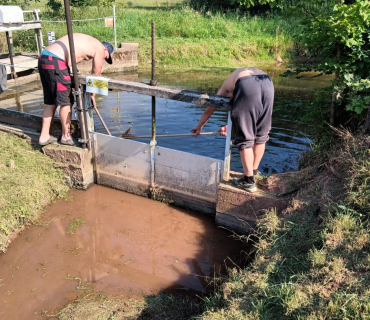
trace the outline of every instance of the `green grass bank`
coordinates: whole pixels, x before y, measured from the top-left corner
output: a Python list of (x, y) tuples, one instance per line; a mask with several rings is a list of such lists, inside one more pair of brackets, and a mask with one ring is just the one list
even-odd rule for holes
[(42, 153), (39, 148), (29, 144), (25, 140), (4, 132), (0, 132), (0, 253), (5, 252), (12, 239), (26, 226), (36, 223), (44, 207), (58, 196), (62, 196), (68, 191), (63, 174), (60, 170), (54, 168), (53, 161)]
[[(273, 15), (252, 16), (236, 12), (221, 13), (196, 11), (185, 5), (180, 4), (176, 6), (151, 6), (131, 7), (119, 4), (116, 9), (117, 20), (117, 43), (126, 42), (139, 42), (139, 68), (149, 68), (151, 59), (151, 22), (156, 21), (156, 59), (158, 68), (170, 68), (192, 69), (207, 67), (237, 67), (251, 65), (258, 63), (270, 63), (280, 56), (286, 62), (299, 54), (299, 47), (292, 37), (298, 32), (298, 21), (294, 19)], [(106, 28), (103, 20), (91, 21), (73, 22), (73, 31), (88, 34), (102, 41), (114, 42), (113, 28)], [(89, 7), (85, 8), (72, 8), (72, 19), (89, 19), (112, 16), (112, 7)], [(26, 32), (17, 32), (15, 36), (15, 44), (18, 50), (37, 50), (33, 31)], [(68, 33), (64, 23), (42, 22), (44, 40), (47, 44), (46, 31), (55, 31), (56, 39)], [(42, 8), (41, 20), (63, 20), (63, 15), (53, 17)]]

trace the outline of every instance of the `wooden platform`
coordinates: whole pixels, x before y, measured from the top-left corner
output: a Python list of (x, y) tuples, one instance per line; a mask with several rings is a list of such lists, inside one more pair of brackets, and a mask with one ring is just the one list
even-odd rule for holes
[[(18, 73), (23, 72), (37, 68), (38, 60), (38, 55), (34, 53), (23, 52), (21, 53), (16, 53), (14, 57), (13, 58), (15, 67), (15, 72)], [(1, 55), (0, 58), (0, 64), (6, 64), (6, 68), (8, 76), (8, 80), (11, 73), (10, 62), (9, 55)]]

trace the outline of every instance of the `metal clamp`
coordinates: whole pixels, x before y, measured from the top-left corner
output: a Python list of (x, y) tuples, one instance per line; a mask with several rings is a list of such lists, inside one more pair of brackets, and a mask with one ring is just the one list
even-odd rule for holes
[(81, 138), (79, 138), (78, 141), (79, 143), (84, 144), (88, 143), (90, 140), (91, 139), (85, 139), (85, 140)]
[(73, 91), (73, 94), (77, 96), (81, 95), (81, 91), (77, 90), (79, 91)]
[(150, 142), (150, 146), (153, 147), (157, 145), (157, 141), (155, 140), (151, 140)]

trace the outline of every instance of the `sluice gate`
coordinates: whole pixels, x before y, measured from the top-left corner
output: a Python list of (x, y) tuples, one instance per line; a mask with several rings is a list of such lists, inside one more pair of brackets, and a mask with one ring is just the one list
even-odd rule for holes
[[(94, 132), (91, 134), (93, 141), (95, 156), (96, 183), (125, 191), (175, 204), (206, 213), (214, 215), (216, 207), (218, 186), (221, 180), (222, 161), (158, 146), (154, 147), (154, 159), (152, 159), (152, 147), (147, 144), (135, 141), (127, 140)], [(152, 172), (152, 161), (154, 161), (154, 172)]]

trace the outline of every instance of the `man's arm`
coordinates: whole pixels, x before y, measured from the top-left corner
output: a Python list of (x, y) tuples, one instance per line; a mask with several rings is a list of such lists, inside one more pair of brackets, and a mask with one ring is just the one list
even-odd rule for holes
[(202, 115), (196, 127), (195, 127), (190, 131), (193, 133), (195, 133), (196, 138), (200, 133), (203, 127), (213, 113), (216, 109), (216, 108), (211, 107), (207, 107), (207, 108)]
[[(92, 66), (92, 70), (91, 74), (93, 75), (100, 76), (101, 74), (104, 58), (104, 49), (100, 48), (98, 48), (102, 50), (97, 50), (94, 57), (93, 56)], [(95, 96), (95, 92), (91, 94), (91, 99), (94, 106), (96, 106)]]

